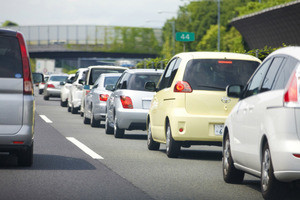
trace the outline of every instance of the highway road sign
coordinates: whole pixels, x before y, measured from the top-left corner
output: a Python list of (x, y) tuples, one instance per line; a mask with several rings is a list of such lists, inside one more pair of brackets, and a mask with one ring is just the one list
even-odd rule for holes
[(195, 34), (192, 32), (176, 32), (176, 41), (187, 42), (194, 41), (195, 39)]

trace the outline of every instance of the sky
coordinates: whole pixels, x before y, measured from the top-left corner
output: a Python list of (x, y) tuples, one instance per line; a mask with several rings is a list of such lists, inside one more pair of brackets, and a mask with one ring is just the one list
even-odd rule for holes
[(32, 25), (97, 25), (120, 26), (149, 27), (162, 27), (165, 21), (173, 17), (179, 9), (179, 6), (186, 4), (189, 0), (0, 0), (1, 4), (0, 9), (0, 23), (9, 20), (14, 22), (21, 26)]

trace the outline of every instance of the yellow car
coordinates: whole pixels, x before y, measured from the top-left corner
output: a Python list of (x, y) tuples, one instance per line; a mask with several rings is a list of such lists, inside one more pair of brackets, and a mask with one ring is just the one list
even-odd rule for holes
[(231, 110), (237, 102), (238, 98), (228, 98), (225, 90), (228, 85), (234, 84), (245, 85), (252, 74), (259, 65), (261, 61), (255, 57), (249, 55), (234, 53), (206, 52), (188, 52), (175, 55), (169, 62), (157, 86), (150, 82), (146, 83), (145, 88), (157, 92), (153, 98), (147, 119), (147, 144), (149, 150), (158, 150), (161, 142), (166, 144), (166, 153), (168, 157), (178, 157), (181, 146), (186, 147), (193, 145), (222, 145), (222, 138), (223, 126), (226, 119)]

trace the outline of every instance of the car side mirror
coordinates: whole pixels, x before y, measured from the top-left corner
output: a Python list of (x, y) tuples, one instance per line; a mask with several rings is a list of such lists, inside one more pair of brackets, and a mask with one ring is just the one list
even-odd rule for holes
[(78, 82), (79, 84), (84, 85), (84, 82), (86, 82), (82, 79), (81, 78)]
[(109, 91), (113, 91), (115, 88), (115, 86), (113, 85), (106, 85), (105, 89)]
[(65, 85), (65, 83), (66, 82), (62, 81), (60, 83), (61, 86)]
[(144, 90), (155, 92), (156, 90), (156, 86), (155, 82), (146, 82), (144, 88), (146, 89)]
[(229, 85), (228, 87), (227, 85), (226, 92), (228, 97), (239, 98), (240, 98), (244, 87), (241, 85)]
[(86, 90), (90, 90), (90, 86), (88, 85), (84, 85), (84, 89)]
[(69, 79), (68, 80), (67, 78), (66, 83), (72, 84), (73, 81)]

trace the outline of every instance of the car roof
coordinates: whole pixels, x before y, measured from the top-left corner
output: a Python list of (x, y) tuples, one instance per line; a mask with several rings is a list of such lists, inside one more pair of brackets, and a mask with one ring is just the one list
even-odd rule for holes
[(189, 59), (225, 59), (242, 60), (249, 60), (254, 61), (261, 62), (259, 59), (253, 56), (245, 54), (238, 53), (222, 52), (182, 52), (184, 53), (180, 53), (174, 56), (173, 58), (178, 57)]
[(18, 31), (13, 30), (0, 28), (0, 35), (3, 36), (16, 36), (17, 32)]
[(298, 60), (300, 60), (300, 47), (292, 46), (288, 47), (281, 48), (277, 50), (270, 54), (267, 58), (271, 56), (283, 54), (289, 55), (297, 59)]
[(160, 69), (130, 69), (126, 70), (126, 72), (131, 73), (146, 73), (144, 72), (149, 73), (163, 73), (164, 70)]
[(100, 76), (108, 77), (119, 76), (123, 73), (102, 73)]
[(115, 66), (103, 65), (100, 65), (96, 66), (89, 66), (88, 69), (95, 68), (97, 68), (102, 69), (100, 68), (105, 69), (129, 69), (127, 67)]

